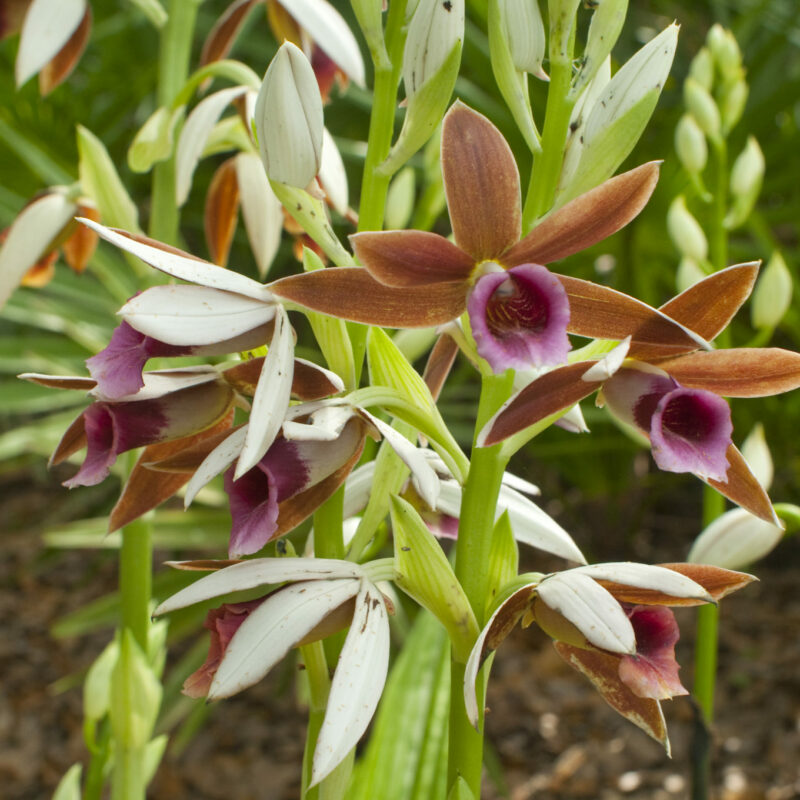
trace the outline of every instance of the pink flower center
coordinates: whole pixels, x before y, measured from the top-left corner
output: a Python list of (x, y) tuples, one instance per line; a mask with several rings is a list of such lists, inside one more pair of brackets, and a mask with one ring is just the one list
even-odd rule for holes
[(546, 328), (550, 314), (549, 302), (543, 293), (528, 283), (523, 284), (512, 275), (508, 276), (495, 290), (486, 305), (486, 319), (488, 328), (493, 335), (502, 339), (516, 334), (521, 331), (537, 334)]

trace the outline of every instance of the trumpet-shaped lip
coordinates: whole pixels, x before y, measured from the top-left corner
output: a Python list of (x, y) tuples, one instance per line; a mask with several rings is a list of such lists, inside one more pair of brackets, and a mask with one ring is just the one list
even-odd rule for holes
[(622, 656), (619, 665), (619, 678), (636, 696), (660, 700), (688, 694), (678, 678), (679, 666), (675, 658), (675, 645), (679, 638), (679, 629), (673, 612), (665, 607), (636, 605), (626, 609), (636, 637), (636, 654)]
[(559, 364), (565, 361), (570, 346), (566, 331), (570, 316), (568, 296), (560, 281), (542, 265), (524, 264), (506, 271), (491, 272), (480, 277), (471, 291), (467, 303), (470, 321), (478, 352), (497, 374), (508, 368), (525, 368)]
[(702, 477), (724, 481), (729, 465), (726, 453), (731, 443), (732, 427), (730, 409), (725, 400), (708, 391), (679, 387), (665, 394), (659, 401), (651, 418), (650, 429), (653, 457), (661, 470), (676, 472), (692, 472)]

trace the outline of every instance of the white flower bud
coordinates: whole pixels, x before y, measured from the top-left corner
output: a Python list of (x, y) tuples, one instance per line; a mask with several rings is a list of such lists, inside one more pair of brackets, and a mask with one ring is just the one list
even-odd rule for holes
[(687, 78), (684, 84), (684, 100), (687, 107), (704, 133), (713, 138), (719, 135), (721, 124), (719, 111), (711, 94), (698, 82), (692, 78)]
[(708, 151), (705, 135), (692, 115), (686, 113), (681, 119), (676, 127), (675, 136), (675, 148), (682, 165), (688, 172), (697, 174), (703, 171), (707, 163)]
[(572, 97), (577, 97), (592, 79), (615, 45), (624, 24), (629, 0), (601, 0), (595, 4), (587, 36), (586, 46), (584, 51), (581, 68), (575, 80), (573, 88), (570, 93)]
[(775, 251), (769, 261), (766, 267), (762, 272), (752, 295), (751, 308), (751, 320), (754, 327), (758, 329), (766, 328), (771, 329), (777, 326), (783, 318), (791, 305), (793, 292), (793, 282), (792, 275), (779, 251)]
[(499, 0), (499, 8), (507, 35), (508, 44), (512, 60), (518, 71), (529, 73), (539, 78), (544, 78), (545, 74), (542, 69), (542, 61), (545, 55), (545, 31), (538, 0)]
[(395, 176), (390, 185), (387, 196), (385, 222), (386, 230), (400, 230), (406, 227), (414, 210), (415, 186), (416, 182), (414, 169), (410, 167), (405, 167)]
[(774, 474), (774, 468), (771, 454), (765, 436), (764, 429), (762, 423), (757, 423), (754, 427), (741, 446), (741, 452), (751, 470), (765, 490), (769, 490)]
[(742, 78), (733, 83), (724, 87), (719, 100), (719, 107), (723, 131), (727, 133), (738, 123), (741, 118), (745, 108), (749, 92), (749, 88), (747, 82)]
[(667, 226), (670, 237), (681, 254), (699, 263), (706, 261), (708, 253), (708, 242), (701, 226), (687, 208), (683, 196), (679, 195), (673, 200), (667, 215)]
[(760, 519), (741, 508), (735, 508), (725, 513), (712, 522), (698, 537), (691, 549), (687, 560), (691, 563), (710, 564), (729, 569), (740, 569), (753, 563), (768, 554), (780, 541), (783, 535), (783, 530), (775, 525)]
[(304, 189), (316, 175), (320, 167), (323, 137), (323, 108), (317, 82), (312, 68), (302, 51), (290, 42), (285, 42), (278, 51), (266, 72), (256, 103), (255, 122), (261, 156), (268, 176), (273, 181)]
[(732, 32), (725, 29), (719, 24), (714, 24), (707, 34), (707, 45), (723, 79), (734, 79), (740, 75), (742, 58), (739, 46)]
[(108, 712), (110, 704), (111, 675), (119, 655), (119, 646), (115, 639), (108, 644), (91, 666), (86, 675), (83, 688), (83, 711), (85, 719), (97, 721), (102, 718)]
[(436, 78), (440, 69), (446, 62), (455, 47), (460, 45), (464, 35), (464, 0), (449, 0), (445, 2), (438, 0), (420, 0), (419, 4), (410, 24), (405, 46), (403, 61), (403, 77), (407, 100), (411, 102), (412, 98), (432, 79)]
[(747, 144), (735, 161), (731, 171), (730, 189), (733, 200), (733, 205), (725, 219), (725, 225), (729, 228), (734, 228), (742, 224), (751, 213), (761, 189), (765, 168), (765, 162), (763, 154), (756, 139), (751, 136), (748, 140)]
[(702, 47), (691, 61), (689, 72), (689, 77), (698, 82), (705, 90), (710, 91), (714, 82), (714, 61), (710, 51), (706, 47)]

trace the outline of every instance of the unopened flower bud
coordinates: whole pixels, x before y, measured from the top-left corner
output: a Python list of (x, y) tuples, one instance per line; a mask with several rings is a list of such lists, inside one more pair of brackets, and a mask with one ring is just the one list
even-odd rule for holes
[(768, 491), (772, 482), (774, 471), (773, 462), (762, 424), (758, 422), (742, 444), (741, 452), (752, 472), (764, 489)]
[(707, 163), (708, 151), (705, 135), (692, 115), (686, 113), (681, 119), (676, 127), (675, 136), (675, 148), (682, 165), (689, 173), (699, 173), (703, 171)]
[(388, 190), (386, 207), (385, 226), (387, 230), (400, 230), (406, 227), (413, 213), (415, 192), (415, 175), (413, 167), (405, 167), (394, 178)]
[(667, 215), (667, 226), (670, 237), (681, 254), (699, 263), (703, 262), (707, 259), (708, 249), (708, 242), (701, 226), (687, 208), (684, 196), (680, 195), (673, 200)]
[(261, 156), (268, 176), (273, 181), (305, 189), (316, 175), (320, 167), (323, 137), (323, 107), (318, 85), (311, 65), (301, 50), (289, 42), (285, 42), (278, 51), (266, 72), (255, 106), (255, 122)]
[(702, 131), (711, 137), (718, 137), (721, 125), (719, 111), (711, 94), (698, 82), (692, 78), (687, 78), (684, 84), (684, 100), (688, 109), (695, 119)]
[(592, 79), (601, 65), (612, 50), (618, 38), (625, 20), (629, 0), (603, 0), (595, 4), (587, 36), (586, 46), (584, 51), (581, 68), (570, 93), (572, 97), (577, 97)]
[(160, 684), (140, 647), (129, 629), (125, 629), (120, 637), (119, 656), (111, 674), (110, 709), (110, 718), (115, 740), (124, 748), (140, 748), (145, 746), (150, 739), (160, 705), (162, 692)]
[(503, 24), (506, 31), (509, 50), (514, 65), (518, 71), (529, 73), (540, 78), (546, 77), (542, 69), (542, 61), (545, 55), (546, 42), (544, 25), (537, 0), (499, 0), (498, 4)]
[(714, 24), (707, 34), (707, 45), (717, 65), (723, 80), (735, 78), (740, 74), (742, 58), (739, 46), (732, 32), (725, 29), (719, 24)]
[(439, 124), (452, 94), (459, 68), (464, 31), (464, 0), (420, 0), (409, 26), (403, 58), (403, 79), (406, 93), (407, 109), (401, 132), (387, 159), (380, 165), (380, 172), (385, 175), (392, 175), (429, 139)]
[(779, 251), (775, 251), (763, 271), (753, 292), (751, 306), (751, 320), (754, 327), (758, 329), (773, 329), (780, 323), (791, 304), (793, 291), (793, 279), (784, 259)]
[(691, 61), (689, 72), (689, 76), (709, 92), (714, 84), (714, 61), (709, 49), (702, 47)]
[(680, 261), (676, 275), (676, 287), (678, 292), (682, 292), (694, 285), (707, 276), (706, 273), (697, 262), (688, 257), (684, 256)]
[(743, 223), (751, 213), (761, 189), (765, 168), (765, 162), (763, 154), (756, 139), (751, 136), (748, 140), (747, 144), (734, 163), (731, 173), (730, 188), (733, 201), (733, 205), (725, 219), (726, 227), (734, 228)]
[(745, 108), (749, 92), (749, 88), (747, 83), (744, 78), (740, 78), (735, 82), (725, 87), (719, 99), (719, 107), (723, 131), (728, 132), (738, 123), (741, 118)]
[(83, 694), (83, 711), (85, 719), (95, 721), (100, 719), (109, 711), (110, 698), (111, 675), (119, 655), (119, 647), (117, 641), (112, 641), (104, 649), (88, 670), (84, 681)]
[(740, 569), (753, 563), (768, 554), (783, 538), (783, 530), (777, 526), (758, 518), (741, 507), (729, 510), (713, 521), (696, 539), (689, 553), (687, 560), (691, 563), (709, 564), (729, 569)]

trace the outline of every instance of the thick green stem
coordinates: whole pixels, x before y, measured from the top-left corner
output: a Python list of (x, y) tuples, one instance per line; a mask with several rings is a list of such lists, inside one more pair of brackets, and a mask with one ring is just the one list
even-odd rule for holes
[[(473, 609), (479, 624), (483, 624), (488, 590), (488, 569), (491, 537), (498, 495), (507, 459), (502, 453), (500, 444), (489, 448), (473, 447), (468, 477), (463, 494), (456, 551), (455, 572)], [(463, 698), (464, 665), (451, 659), (451, 696), (448, 775), (449, 788), (459, 775), (467, 782), (476, 800), (480, 797), (483, 734), (474, 729), (467, 718)], [(513, 385), (513, 372), (509, 371), (501, 376), (484, 376), (476, 424), (476, 434), (509, 396)], [(483, 682), (479, 681), (479, 709), (483, 709)]]
[[(192, 42), (198, 6), (202, 0), (171, 0), (169, 7), (169, 17), (161, 32), (157, 97), (159, 106), (170, 106), (174, 98), (187, 80)], [(155, 165), (153, 172), (149, 236), (174, 245), (178, 237), (178, 210), (175, 197), (175, 169), (174, 156)]]
[(144, 779), (143, 759), (144, 753), (143, 749), (129, 749), (121, 747), (115, 748), (111, 800), (144, 800), (146, 791)]
[(727, 144), (723, 138), (712, 142), (712, 151), (714, 155), (714, 175), (715, 181), (713, 207), (713, 217), (710, 241), (711, 260), (715, 271), (727, 267), (728, 255), (728, 231), (725, 226), (724, 221), (727, 211), (728, 185), (728, 171)]
[(568, 96), (572, 74), (572, 57), (552, 59), (542, 140), (542, 153), (535, 158), (523, 212), (522, 230), (524, 235), (530, 230), (538, 219), (552, 207), (561, 170), (571, 114), (574, 103)]
[(120, 553), (120, 575), (119, 579), (121, 603), (121, 627), (130, 629), (141, 648), (146, 654), (148, 645), (148, 633), (150, 622), (150, 609), (152, 569), (152, 525), (147, 521), (140, 519), (124, 527), (122, 531), (122, 543)]
[(301, 797), (305, 800), (316, 800), (319, 796), (319, 787), (308, 790), (311, 777), (314, 750), (318, 736), (324, 717), (330, 686), (330, 680), (327, 661), (321, 641), (300, 648), (308, 680), (309, 692), (309, 720), (303, 759)]

